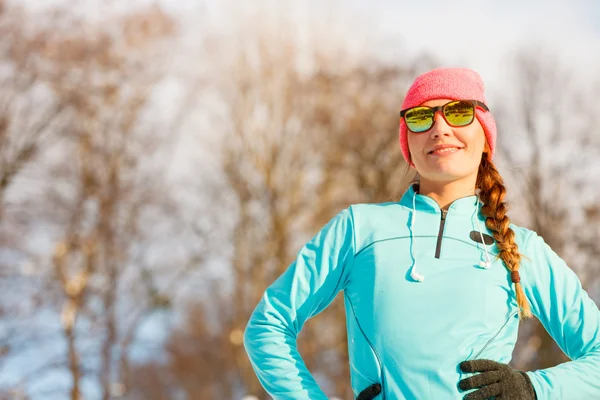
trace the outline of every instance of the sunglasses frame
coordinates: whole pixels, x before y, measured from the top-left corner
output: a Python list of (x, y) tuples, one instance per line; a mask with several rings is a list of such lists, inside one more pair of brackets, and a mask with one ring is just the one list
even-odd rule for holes
[[(435, 115), (438, 111), (442, 111), (442, 116), (448, 125), (455, 127), (462, 127), (470, 125), (474, 121), (475, 117), (475, 112), (474, 113), (473, 118), (469, 124), (457, 126), (453, 125), (448, 121), (444, 112), (443, 111), (445, 107), (449, 104), (457, 102), (466, 102), (472, 104), (475, 111), (478, 107), (482, 109), (487, 112), (490, 112), (489, 107), (482, 102), (477, 100), (453, 100), (442, 105), (433, 107), (423, 106), (416, 106), (405, 109), (400, 111), (400, 118), (405, 119), (405, 123), (409, 131), (417, 134), (421, 133), (425, 133), (433, 127), (435, 123)], [(433, 112), (432, 124), (427, 130), (421, 131), (416, 132), (411, 130), (404, 116), (406, 113), (415, 108), (430, 108)]]

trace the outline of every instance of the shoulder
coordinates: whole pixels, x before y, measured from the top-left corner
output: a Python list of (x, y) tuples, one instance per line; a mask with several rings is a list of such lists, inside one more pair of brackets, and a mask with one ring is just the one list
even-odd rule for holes
[(519, 251), (525, 256), (532, 255), (541, 251), (546, 252), (553, 252), (551, 248), (547, 244), (542, 237), (535, 231), (524, 227), (511, 224), (510, 226), (515, 234), (515, 241), (519, 247)]
[(565, 282), (569, 280), (577, 281), (578, 279), (575, 273), (560, 256), (546, 242), (538, 233), (530, 229), (515, 226), (511, 227), (515, 233), (515, 240), (519, 247), (519, 253), (522, 255), (521, 262), (525, 272), (525, 282), (529, 281), (531, 285), (542, 283), (546, 287), (554, 281), (561, 281)]
[(407, 222), (411, 211), (397, 202), (386, 202), (384, 203), (364, 203), (351, 205), (348, 209), (352, 216), (357, 248), (357, 251), (376, 241), (396, 237), (401, 237), (409, 234)]
[(408, 219), (409, 211), (397, 202), (387, 202), (383, 203), (363, 203), (353, 204), (347, 208), (353, 217), (356, 228), (381, 227), (394, 223), (401, 222)]
[(368, 215), (389, 215), (390, 213), (407, 212), (406, 208), (397, 202), (384, 202), (380, 203), (356, 203), (349, 206), (353, 213), (354, 212), (363, 214)]
[(536, 232), (530, 229), (511, 223), (510, 227), (515, 234), (515, 241), (520, 249), (529, 246), (533, 242), (534, 242), (541, 238)]

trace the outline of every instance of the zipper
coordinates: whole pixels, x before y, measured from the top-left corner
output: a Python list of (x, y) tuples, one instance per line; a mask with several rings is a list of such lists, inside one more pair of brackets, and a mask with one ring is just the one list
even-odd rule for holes
[(514, 316), (518, 314), (518, 310), (512, 313), (507, 319), (494, 336), (493, 336), (487, 341), (483, 347), (475, 356), (470, 359), (474, 360), (477, 359), (492, 342), (504, 329), (505, 327), (510, 321)]
[(385, 374), (383, 369), (383, 365), (380, 357), (374, 346), (365, 333), (362, 327), (354, 310), (354, 307), (351, 300), (348, 298), (352, 313), (354, 317), (358, 327), (364, 338), (373, 352), (376, 358), (379, 368), (381, 375), (381, 392), (377, 396), (381, 395), (382, 400), (386, 400), (385, 383)]
[[(484, 345), (474, 356), (472, 354), (467, 357), (466, 361), (477, 360), (480, 356), (487, 348), (498, 336), (504, 329), (511, 319), (518, 314), (518, 310), (512, 313), (506, 320), (502, 326), (499, 329)], [(461, 379), (467, 377), (475, 375), (475, 373), (467, 373), (461, 371), (460, 373)]]
[(439, 231), (437, 241), (436, 249), (435, 254), (435, 258), (440, 259), (442, 240), (443, 234), (446, 218), (448, 211), (447, 209), (442, 209), (441, 212), (441, 218)]

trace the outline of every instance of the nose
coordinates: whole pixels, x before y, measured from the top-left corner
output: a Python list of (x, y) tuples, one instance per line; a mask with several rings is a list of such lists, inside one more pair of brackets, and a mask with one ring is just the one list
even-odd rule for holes
[(437, 110), (434, 116), (434, 124), (430, 131), (431, 138), (437, 138), (441, 136), (447, 136), (451, 134), (451, 127), (447, 123), (442, 114), (442, 110)]

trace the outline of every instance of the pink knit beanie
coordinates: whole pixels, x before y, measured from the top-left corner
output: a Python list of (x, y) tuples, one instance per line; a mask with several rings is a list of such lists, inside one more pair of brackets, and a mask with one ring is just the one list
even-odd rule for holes
[[(484, 84), (480, 76), (473, 70), (461, 68), (438, 68), (420, 75), (415, 80), (409, 89), (402, 105), (402, 109), (417, 106), (427, 101), (437, 99), (464, 100), (479, 100), (487, 105), (484, 95)], [(483, 128), (490, 150), (490, 160), (493, 156), (495, 148), (497, 131), (495, 122), (491, 113), (477, 108), (476, 116)], [(400, 144), (403, 156), (410, 165), (414, 167), (410, 157), (407, 135), (408, 130), (403, 118), (401, 119), (399, 132)]]

